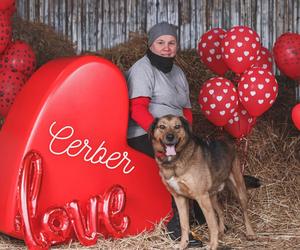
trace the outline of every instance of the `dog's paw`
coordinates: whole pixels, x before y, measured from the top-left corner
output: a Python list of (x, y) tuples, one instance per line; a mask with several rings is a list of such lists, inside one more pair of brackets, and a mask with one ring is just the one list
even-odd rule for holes
[(189, 241), (188, 240), (184, 241), (181, 241), (178, 245), (177, 243), (178, 247), (178, 249), (177, 247), (176, 245), (176, 249), (184, 250), (185, 249), (189, 246), (188, 245)]
[(256, 239), (258, 237), (254, 234), (247, 234), (246, 236), (247, 240), (252, 241)]
[(175, 249), (178, 250), (183, 250), (187, 248), (187, 244), (186, 246), (184, 246), (179, 243), (177, 244), (175, 244)]

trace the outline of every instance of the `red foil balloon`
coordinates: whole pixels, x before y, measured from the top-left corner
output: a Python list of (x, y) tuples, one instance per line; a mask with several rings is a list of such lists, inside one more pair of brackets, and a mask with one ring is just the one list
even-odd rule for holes
[(12, 69), (10, 70), (17, 71), (22, 73), (27, 77), (31, 76), (34, 71), (36, 67), (36, 58), (34, 53), (31, 47), (27, 43), (23, 41), (18, 40), (13, 43), (11, 43), (5, 51), (2, 57), (1, 63), (2, 67)]
[(87, 211), (87, 218), (85, 222), (85, 220), (78, 203), (78, 201), (74, 201), (67, 204), (66, 209), (74, 228), (77, 239), (79, 240), (81, 244), (86, 245), (92, 245), (96, 244), (99, 235), (97, 233), (97, 224), (98, 220), (95, 218), (97, 218), (98, 206), (98, 201), (97, 197), (93, 197), (95, 198), (90, 199), (88, 204)]
[(226, 125), (224, 127), (225, 130), (231, 135), (236, 138), (243, 138), (247, 136), (251, 131), (256, 122), (256, 118), (250, 116), (249, 114), (244, 107), (240, 104), (237, 110), (234, 114), (234, 117), (230, 119)]
[(113, 236), (118, 237), (122, 236), (123, 232), (128, 228), (129, 222), (129, 218), (125, 216), (123, 216), (123, 211), (125, 207), (125, 203), (126, 199), (125, 193), (122, 187), (118, 185), (114, 185), (108, 192), (107, 191), (103, 198), (103, 211), (102, 209), (104, 223), (110, 235), (115, 235)]
[(238, 98), (235, 87), (232, 82), (225, 78), (221, 77), (215, 77), (210, 79), (204, 83), (201, 89), (198, 97), (198, 101), (200, 108), (202, 112), (208, 120), (217, 126), (224, 126), (229, 120), (229, 119), (233, 117), (233, 113), (235, 112), (238, 105)]
[(21, 91), (22, 87), (26, 81), (26, 78), (22, 73), (18, 72), (14, 72), (9, 69), (5, 69), (1, 71), (0, 72), (0, 113), (4, 118), (7, 115), (18, 93)]
[(42, 225), (41, 229), (47, 240), (47, 244), (50, 245), (56, 244), (64, 242), (69, 241), (71, 237), (71, 233), (72, 227), (70, 219), (65, 209), (60, 207), (56, 207), (58, 208), (52, 208), (47, 211), (44, 215), (42, 219), (41, 225)]
[(261, 67), (261, 68), (269, 70), (271, 73), (273, 70), (273, 59), (272, 55), (268, 49), (264, 47), (261, 47), (260, 53), (258, 54), (257, 59), (253, 67)]
[(222, 59), (221, 44), (223, 38), (226, 32), (226, 31), (220, 28), (213, 28), (207, 32), (202, 35), (198, 43), (198, 53), (201, 61), (211, 70), (217, 74), (222, 76), (223, 75), (228, 71), (228, 68)]
[(260, 51), (261, 46), (259, 37), (257, 33), (253, 30), (248, 27), (244, 26), (236, 26), (226, 32), (226, 34), (222, 42), (222, 48), (221, 46), (222, 51), (223, 59), (227, 66), (234, 72), (238, 74), (243, 73), (247, 69), (251, 67), (256, 61), (256, 59)]
[(40, 192), (43, 174), (42, 159), (38, 153), (31, 151), (25, 156), (21, 173), (19, 185), (18, 201), (19, 213), (18, 223), (24, 231), (24, 239), (29, 249), (48, 249), (51, 245), (68, 241), (73, 237), (72, 230), (73, 229), (78, 240), (84, 245), (92, 245), (96, 243), (100, 234), (105, 235), (105, 229), (100, 227), (102, 221), (106, 228), (109, 236), (113, 236), (118, 237), (123, 236), (124, 232), (128, 229), (129, 222), (129, 218), (124, 215), (125, 201), (125, 193), (123, 188), (119, 185), (115, 185), (106, 192), (103, 198), (99, 196), (95, 196), (89, 199), (86, 210), (86, 218), (83, 214), (78, 201), (73, 201), (68, 203), (63, 207), (57, 207), (48, 209), (42, 217), (41, 223), (37, 212), (39, 192)]
[(240, 81), (238, 85), (239, 100), (250, 115), (255, 117), (259, 116), (269, 109), (273, 104), (277, 97), (278, 93), (278, 85), (276, 79), (270, 71), (260, 68), (253, 68), (243, 74)]
[(37, 221), (35, 219), (37, 207), (37, 200), (39, 193), (41, 183), (42, 175), (42, 160), (39, 154), (33, 152), (29, 152), (25, 157), (23, 163), (23, 168), (21, 173), (21, 177), (19, 187), (19, 209), (22, 220), (24, 235), (25, 242), (29, 249), (47, 249), (50, 245), (49, 243), (41, 233), (35, 231), (38, 227)]
[(300, 103), (296, 105), (295, 105), (292, 110), (292, 119), (295, 126), (299, 131), (300, 129)]
[(12, 35), (12, 28), (11, 24), (10, 17), (5, 11), (0, 11), (0, 54), (2, 54), (7, 47), (11, 41)]
[(274, 45), (273, 50), (273, 51), (275, 62), (277, 66), (283, 74), (284, 74), (292, 79), (296, 80), (300, 80), (300, 34), (294, 33), (283, 33), (276, 41)]

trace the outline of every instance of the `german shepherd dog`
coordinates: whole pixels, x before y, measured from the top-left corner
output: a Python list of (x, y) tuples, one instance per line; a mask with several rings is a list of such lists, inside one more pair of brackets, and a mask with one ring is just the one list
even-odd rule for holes
[[(204, 214), (208, 227), (210, 235), (210, 242), (207, 248), (213, 250), (218, 248), (218, 236), (224, 234), (225, 227), (224, 222), (224, 215), (217, 199), (217, 193), (223, 189), (226, 183), (232, 188), (238, 199), (241, 205), (243, 212), (246, 229), (246, 235), (249, 240), (255, 239), (255, 235), (250, 222), (247, 211), (247, 205), (248, 201), (246, 188), (240, 166), (239, 160), (234, 149), (234, 145), (226, 141), (217, 140), (209, 142), (205, 142), (194, 136), (188, 123), (184, 118), (171, 115), (167, 115), (160, 118), (156, 118), (150, 128), (149, 135), (152, 142), (156, 160), (158, 164), (161, 178), (163, 182), (174, 198), (179, 214), (181, 229), (181, 240), (179, 246), (180, 249), (185, 249), (188, 244), (188, 237), (190, 228), (189, 223), (189, 204), (188, 199), (193, 199), (197, 201)], [(215, 213), (217, 213), (218, 221)]]

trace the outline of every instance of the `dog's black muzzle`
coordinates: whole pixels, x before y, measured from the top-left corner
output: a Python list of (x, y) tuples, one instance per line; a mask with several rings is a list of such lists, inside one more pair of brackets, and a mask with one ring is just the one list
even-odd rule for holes
[(173, 133), (168, 133), (165, 135), (164, 142), (165, 140), (165, 144), (172, 145), (176, 144), (178, 141), (176, 137), (175, 137)]

